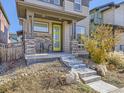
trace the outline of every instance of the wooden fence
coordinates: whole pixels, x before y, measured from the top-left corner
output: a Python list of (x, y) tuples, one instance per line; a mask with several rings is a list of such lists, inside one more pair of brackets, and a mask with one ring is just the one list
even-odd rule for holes
[(0, 63), (4, 62), (8, 62), (16, 60), (24, 57), (24, 49), (22, 41), (21, 43), (17, 43), (5, 44), (1, 44), (0, 42)]

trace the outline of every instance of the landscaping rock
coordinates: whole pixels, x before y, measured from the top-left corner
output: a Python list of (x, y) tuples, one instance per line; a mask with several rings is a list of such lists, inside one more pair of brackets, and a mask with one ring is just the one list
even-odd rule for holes
[(7, 65), (5, 64), (1, 64), (0, 67), (0, 74), (1, 74), (5, 73), (7, 69)]
[(77, 80), (76, 79), (77, 75), (74, 73), (72, 72), (66, 75), (66, 83), (69, 84), (76, 83)]
[(106, 66), (104, 65), (98, 65), (97, 64), (96, 69), (99, 75), (104, 76), (105, 76), (105, 75), (107, 71)]

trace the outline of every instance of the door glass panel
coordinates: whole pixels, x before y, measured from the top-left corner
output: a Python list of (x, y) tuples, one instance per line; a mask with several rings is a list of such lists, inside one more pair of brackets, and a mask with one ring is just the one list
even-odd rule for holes
[(61, 25), (54, 24), (53, 27), (53, 51), (61, 51)]

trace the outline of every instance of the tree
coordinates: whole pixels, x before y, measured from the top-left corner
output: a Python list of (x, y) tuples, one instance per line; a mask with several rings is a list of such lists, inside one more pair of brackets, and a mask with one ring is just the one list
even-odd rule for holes
[(107, 71), (106, 67), (105, 63), (106, 64), (107, 55), (111, 50), (112, 52), (113, 47), (114, 47), (116, 42), (117, 42), (116, 36), (114, 36), (113, 31), (113, 27), (108, 25), (99, 25), (98, 27), (97, 25), (96, 31), (91, 33), (91, 37), (86, 39), (85, 40), (85, 47), (89, 53), (91, 58), (97, 65), (97, 70), (100, 71), (101, 71), (101, 75), (102, 75), (104, 76)]

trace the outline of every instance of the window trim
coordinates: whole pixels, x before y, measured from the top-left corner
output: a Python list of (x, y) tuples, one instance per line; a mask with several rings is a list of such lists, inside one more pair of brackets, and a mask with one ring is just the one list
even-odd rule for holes
[[(35, 21), (33, 24), (33, 30), (34, 32), (45, 33), (49, 33), (49, 23), (47, 22), (39, 21)], [(36, 32), (34, 28), (35, 24), (36, 23), (43, 24), (47, 24), (48, 30), (47, 32), (37, 31)]]
[[(82, 12), (82, 0), (80, 0), (80, 4), (79, 2), (76, 2), (76, 0), (74, 0), (74, 11), (78, 12)], [(80, 6), (80, 10), (76, 9), (75, 8), (75, 4), (79, 4)]]

